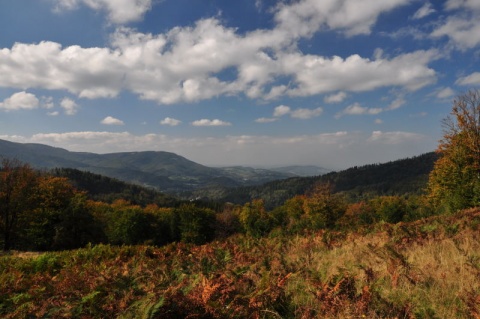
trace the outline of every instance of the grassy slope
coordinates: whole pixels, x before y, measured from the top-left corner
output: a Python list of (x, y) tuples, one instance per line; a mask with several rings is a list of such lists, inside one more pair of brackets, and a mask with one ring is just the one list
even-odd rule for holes
[(269, 238), (255, 239), (239, 235), (203, 246), (192, 246), (179, 243), (159, 248), (145, 246), (125, 247), (96, 246), (73, 251), (27, 256), (6, 255), (0, 258), (0, 316), (7, 318), (24, 318), (30, 315), (47, 318), (73, 317), (92, 318), (183, 318), (190, 314), (192, 318), (395, 318), (474, 318), (480, 314), (480, 210), (474, 209), (451, 216), (441, 216), (406, 224), (379, 224), (372, 228), (349, 234), (322, 232), (291, 236), (272, 233)]

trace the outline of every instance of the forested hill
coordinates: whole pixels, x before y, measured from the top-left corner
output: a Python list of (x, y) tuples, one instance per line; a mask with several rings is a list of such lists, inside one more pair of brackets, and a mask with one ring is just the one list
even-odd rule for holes
[(206, 195), (212, 199), (241, 204), (256, 199), (263, 199), (267, 208), (272, 208), (283, 204), (285, 200), (297, 195), (306, 194), (315, 184), (330, 182), (334, 187), (334, 192), (343, 192), (351, 201), (382, 195), (393, 195), (416, 194), (422, 193), (428, 180), (428, 174), (433, 168), (434, 163), (438, 157), (437, 153), (431, 152), (422, 155), (381, 164), (373, 164), (357, 167), (353, 167), (342, 171), (330, 173), (315, 177), (298, 177), (275, 181), (259, 186), (225, 189), (221, 192), (195, 193), (200, 197)]
[(205, 187), (232, 187), (246, 185), (258, 185), (269, 181), (291, 177), (294, 174), (272, 170), (238, 167), (216, 168), (202, 165), (170, 152), (160, 151), (127, 152), (104, 154), (100, 154), (80, 152), (73, 152), (63, 149), (40, 144), (26, 144), (10, 142), (0, 139), (0, 158), (17, 159), (35, 168), (42, 169), (50, 169), (64, 167), (77, 169), (107, 176), (131, 183), (154, 188), (165, 193), (173, 194)]
[(125, 200), (133, 204), (143, 206), (150, 204), (156, 204), (162, 207), (171, 207), (179, 205), (180, 201), (174, 197), (157, 191), (153, 189), (121, 181), (114, 178), (70, 168), (58, 168), (51, 171), (53, 175), (67, 178), (75, 188), (81, 191), (85, 191), (90, 199), (103, 202), (110, 203), (120, 199)]

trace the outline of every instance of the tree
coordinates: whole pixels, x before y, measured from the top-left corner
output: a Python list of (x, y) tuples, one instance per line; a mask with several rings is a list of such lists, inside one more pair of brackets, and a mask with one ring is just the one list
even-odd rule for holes
[(171, 224), (172, 238), (177, 239), (179, 238), (182, 242), (198, 244), (203, 244), (213, 239), (215, 232), (215, 224), (216, 218), (215, 213), (213, 210), (206, 208), (198, 207), (192, 204), (183, 204), (179, 207), (174, 209), (172, 215)]
[(20, 227), (19, 222), (23, 220), (22, 216), (33, 210), (34, 202), (33, 190), (37, 182), (37, 174), (28, 164), (24, 164), (17, 160), (3, 159), (1, 163), (0, 172), (0, 231), (3, 236), (3, 250), (7, 251), (13, 248)]
[(303, 209), (305, 212), (311, 228), (314, 229), (333, 228), (339, 218), (341, 218), (345, 212), (347, 206), (344, 199), (341, 195), (333, 193), (333, 186), (329, 183), (320, 183), (315, 185), (308, 195), (303, 205)]
[(443, 131), (443, 138), (440, 142), (436, 152), (441, 156), (435, 163), (434, 168), (430, 174), (428, 187), (430, 196), (438, 206), (442, 206), (451, 212), (480, 204), (480, 90), (471, 90), (466, 93), (455, 98), (450, 115), (442, 121)]
[(263, 236), (267, 234), (272, 230), (273, 222), (272, 218), (265, 209), (264, 200), (256, 199), (251, 202), (245, 204), (242, 209), (239, 216), (239, 220), (243, 228), (248, 235), (255, 237), (259, 237)]

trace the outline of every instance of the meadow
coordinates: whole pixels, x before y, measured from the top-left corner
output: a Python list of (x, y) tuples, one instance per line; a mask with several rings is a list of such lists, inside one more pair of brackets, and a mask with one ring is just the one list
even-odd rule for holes
[(144, 245), (127, 246), (93, 245), (74, 250), (41, 253), (9, 252), (0, 256), (0, 314), (2, 318), (479, 318), (480, 311), (480, 209), (468, 209), (453, 215), (434, 216), (411, 222), (390, 223), (382, 222), (348, 231), (319, 230), (287, 235), (280, 227), (273, 230), (266, 236), (258, 238), (241, 234), (199, 245), (178, 242), (159, 247)]

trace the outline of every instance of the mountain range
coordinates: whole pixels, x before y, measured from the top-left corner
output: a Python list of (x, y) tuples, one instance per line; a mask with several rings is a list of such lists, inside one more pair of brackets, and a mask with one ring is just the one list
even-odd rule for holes
[(103, 175), (146, 187), (153, 188), (159, 191), (172, 194), (179, 194), (205, 188), (210, 189), (257, 185), (276, 180), (297, 176), (319, 175), (330, 171), (324, 168), (313, 166), (301, 166), (281, 167), (273, 169), (255, 168), (238, 166), (217, 168), (204, 166), (173, 153), (160, 151), (128, 152), (101, 154), (82, 152), (72, 152), (65, 149), (39, 144), (28, 143), (26, 144), (0, 140), (0, 157), (17, 159), (39, 169), (66, 168), (71, 168)]

